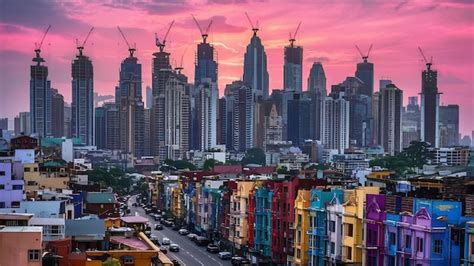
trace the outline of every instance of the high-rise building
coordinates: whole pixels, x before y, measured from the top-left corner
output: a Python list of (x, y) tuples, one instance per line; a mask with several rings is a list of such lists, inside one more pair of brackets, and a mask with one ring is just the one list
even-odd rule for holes
[(310, 71), (308, 79), (308, 91), (314, 93), (315, 93), (326, 96), (327, 95), (326, 86), (326, 79), (325, 72), (324, 70), (321, 62), (314, 62)]
[[(372, 97), (371, 109), (372, 109), (371, 115), (373, 119), (372, 128), (372, 139), (370, 143), (368, 144), (374, 145), (379, 144), (378, 142), (379, 118), (379, 92), (374, 92), (373, 96)], [(379, 91), (380, 91), (386, 87), (387, 85), (392, 84), (392, 80), (389, 80), (383, 79), (379, 81)]]
[(95, 131), (95, 144), (98, 150), (99, 149), (106, 149), (106, 115), (107, 109), (104, 107), (99, 107), (95, 108), (95, 120), (96, 124)]
[(404, 149), (409, 146), (411, 142), (420, 140), (420, 124), (421, 120), (420, 113), (420, 107), (418, 103), (418, 96), (412, 96), (408, 98), (408, 105), (403, 109), (402, 130), (403, 137), (402, 144)]
[(166, 85), (170, 76), (173, 75), (173, 70), (170, 64), (170, 53), (164, 51), (165, 45), (158, 45), (159, 51), (153, 54), (154, 57), (152, 63), (152, 84), (153, 104), (151, 118), (150, 136), (151, 154), (155, 156), (159, 156), (160, 160), (166, 157), (165, 134), (165, 119), (166, 121), (165, 112), (166, 107), (165, 104), (166, 100), (165, 97)]
[(267, 145), (273, 145), (283, 140), (283, 130), (282, 117), (278, 113), (277, 107), (273, 99), (267, 99), (262, 101), (258, 101), (255, 110), (256, 110), (255, 119), (256, 119), (255, 124), (254, 142), (255, 146), (267, 151)]
[(298, 93), (294, 93), (292, 99), (288, 101), (287, 107), (288, 109), (287, 139), (292, 142), (292, 145), (302, 147), (304, 144), (305, 140), (312, 139), (313, 135), (314, 122), (312, 118), (312, 114), (314, 114), (312, 100), (308, 94)]
[(48, 67), (42, 64), (45, 60), (40, 55), (41, 49), (35, 49), (36, 57), (32, 59), (36, 64), (30, 66), (30, 124), (31, 132), (37, 134), (42, 137), (50, 136), (52, 132), (52, 128), (51, 91), (51, 83), (48, 79)]
[(25, 135), (29, 135), (31, 134), (30, 125), (31, 127), (30, 118), (30, 113), (28, 112), (20, 112), (19, 114), (20, 132), (21, 133), (22, 133)]
[(448, 105), (446, 106), (440, 106), (439, 108), (440, 116), (439, 120), (440, 132), (440, 147), (450, 147), (455, 146), (459, 144), (459, 105)]
[(218, 94), (217, 84), (209, 78), (207, 79), (203, 79), (197, 88), (198, 93), (195, 100), (196, 108), (196, 113), (198, 121), (198, 125), (199, 149), (203, 151), (210, 149), (216, 146), (217, 142), (217, 116)]
[(356, 73), (355, 71), (355, 76), (363, 82), (363, 88), (361, 91), (361, 93), (367, 96), (371, 97), (373, 93), (374, 89), (373, 90), (374, 82), (374, 64), (369, 62), (368, 61), (368, 56), (363, 56), (363, 62), (357, 64)]
[(20, 135), (21, 132), (20, 127), (20, 118), (19, 116), (15, 116), (14, 119), (14, 134), (16, 135)]
[(144, 155), (146, 156), (150, 156), (151, 154), (151, 146), (150, 137), (151, 119), (151, 115), (152, 109), (144, 109)]
[(225, 97), (221, 97), (218, 101), (218, 112), (217, 133), (217, 137), (218, 135), (217, 143), (219, 144), (226, 145), (228, 141), (227, 140), (227, 120), (226, 101)]
[(102, 107), (97, 107), (95, 110), (95, 118), (96, 122), (95, 135), (95, 140), (97, 148), (99, 149), (120, 150), (120, 142), (119, 119), (119, 111), (115, 103), (104, 103)]
[(434, 147), (439, 147), (439, 111), (440, 93), (438, 92), (437, 81), (437, 71), (431, 69), (431, 63), (427, 63), (427, 69), (422, 72), (421, 106), (421, 140), (430, 143)]
[(291, 40), (289, 45), (284, 47), (284, 90), (287, 91), (302, 92), (302, 80), (303, 48), (300, 46), (295, 46)]
[(51, 107), (52, 113), (52, 136), (55, 137), (63, 137), (64, 135), (64, 97), (55, 89), (51, 89), (52, 91)]
[(190, 101), (187, 79), (183, 74), (175, 73), (168, 78), (165, 88), (165, 121), (164, 125), (165, 133), (165, 139), (164, 144), (166, 151), (165, 158), (175, 160), (182, 159), (185, 157), (185, 153), (189, 150), (189, 115)]
[(349, 148), (349, 122), (350, 102), (344, 99), (345, 95), (345, 92), (342, 91), (338, 92), (332, 92), (329, 96), (325, 98), (321, 122), (322, 122), (321, 133), (322, 143), (326, 149), (332, 149), (336, 150), (340, 153), (344, 153), (345, 149)]
[(66, 103), (64, 105), (64, 136), (67, 138), (71, 138), (72, 136), (72, 109), (70, 105)]
[(151, 109), (153, 105), (153, 97), (152, 88), (150, 86), (146, 86), (146, 107), (147, 109)]
[(72, 100), (71, 109), (72, 107), (71, 132), (73, 137), (80, 138), (82, 142), (87, 145), (94, 145), (94, 95), (93, 72), (93, 66), (91, 61), (88, 56), (83, 55), (83, 47), (78, 48), (79, 53), (73, 61), (72, 64)]
[(379, 105), (378, 112), (379, 110), (378, 121), (378, 143), (383, 147), (385, 152), (391, 155), (401, 152), (402, 148), (402, 118), (403, 96), (403, 92), (393, 84), (389, 84), (384, 87), (386, 88), (381, 88), (379, 94)]
[(265, 98), (265, 99), (269, 97), (269, 77), (267, 69), (267, 59), (265, 51), (260, 38), (257, 34), (258, 29), (253, 29), (254, 33), (246, 49), (244, 58), (243, 81), (247, 83), (254, 90), (257, 97), (261, 97)]
[(3, 130), (8, 130), (8, 118), (0, 118), (0, 129)]
[(124, 152), (132, 154), (136, 157), (140, 157), (144, 155), (144, 105), (142, 99), (142, 77), (141, 64), (138, 63), (138, 59), (133, 54), (134, 50), (129, 48), (130, 56), (124, 59), (121, 64), (118, 88), (116, 95), (116, 101), (119, 111), (119, 121), (120, 149)]
[(227, 116), (226, 135), (229, 140), (226, 144), (228, 149), (239, 151), (244, 151), (253, 147), (254, 147), (255, 107), (255, 90), (248, 86), (245, 82), (239, 81), (235, 81), (225, 87), (226, 110)]

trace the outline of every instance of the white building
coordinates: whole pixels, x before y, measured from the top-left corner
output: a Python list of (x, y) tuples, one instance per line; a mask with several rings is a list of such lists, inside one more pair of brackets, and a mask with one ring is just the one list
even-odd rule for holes
[(379, 92), (378, 125), (378, 139), (377, 143), (383, 146), (385, 151), (390, 155), (394, 155), (394, 154), (402, 151), (402, 119), (403, 97), (403, 91), (399, 89), (393, 84), (389, 84)]
[(349, 105), (350, 103), (344, 99), (344, 93), (342, 92), (337, 95), (333, 95), (333, 97), (326, 97), (324, 102), (321, 123), (321, 136), (323, 144), (326, 149), (335, 149), (339, 151), (339, 153), (343, 153), (345, 149), (349, 148)]
[(200, 84), (198, 88), (197, 111), (200, 129), (200, 149), (204, 151), (208, 150), (216, 146), (217, 142), (217, 119), (218, 93), (217, 84), (213, 82), (208, 78), (204, 78)]

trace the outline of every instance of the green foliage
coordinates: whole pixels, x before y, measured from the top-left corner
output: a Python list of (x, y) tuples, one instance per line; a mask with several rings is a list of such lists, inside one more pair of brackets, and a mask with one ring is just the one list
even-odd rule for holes
[(178, 170), (182, 170), (187, 169), (192, 171), (197, 169), (197, 167), (195, 165), (188, 161), (184, 160), (176, 160), (176, 161), (169, 159), (167, 159), (163, 162), (167, 165), (175, 168)]
[(277, 174), (282, 174), (286, 175), (290, 174), (290, 173), (287, 168), (288, 167), (282, 166), (280, 167), (278, 167), (277, 172)]
[(396, 155), (392, 156), (388, 156), (381, 158), (371, 160), (369, 164), (371, 167), (375, 166), (379, 166), (396, 172), (397, 175), (402, 176), (410, 173), (414, 173), (417, 169), (421, 168), (431, 159), (431, 155), (428, 149), (429, 145), (425, 142), (413, 141), (404, 151)]
[(221, 164), (220, 162), (214, 159), (208, 159), (204, 162), (203, 166), (203, 170), (208, 171), (212, 170), (213, 169), (215, 165), (217, 165)]
[(124, 172), (117, 168), (105, 169), (107, 168), (97, 168), (87, 172), (88, 176), (90, 182), (99, 183), (103, 187), (111, 187), (114, 191), (122, 194), (128, 192), (133, 183), (133, 181), (130, 177), (126, 176)]
[(266, 159), (266, 158), (265, 154), (263, 150), (259, 148), (254, 148), (247, 150), (244, 157), (241, 162), (242, 165), (252, 164), (265, 165)]

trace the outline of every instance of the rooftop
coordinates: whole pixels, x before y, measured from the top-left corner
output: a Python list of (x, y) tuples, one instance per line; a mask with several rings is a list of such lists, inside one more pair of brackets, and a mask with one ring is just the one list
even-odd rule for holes
[(88, 192), (86, 198), (86, 202), (89, 203), (97, 204), (110, 203), (115, 203), (115, 197), (114, 193), (108, 192)]
[(123, 216), (125, 217), (121, 217), (121, 220), (126, 223), (147, 223), (148, 221), (148, 219), (144, 217), (140, 216)]
[(145, 242), (136, 237), (132, 237), (128, 238), (124, 236), (113, 236), (109, 238), (112, 243), (121, 244), (122, 244), (136, 250), (149, 250), (150, 248)]
[(4, 227), (0, 226), (0, 233), (5, 233), (24, 232), (37, 232), (41, 233), (43, 231), (43, 227), (41, 226), (6, 226)]

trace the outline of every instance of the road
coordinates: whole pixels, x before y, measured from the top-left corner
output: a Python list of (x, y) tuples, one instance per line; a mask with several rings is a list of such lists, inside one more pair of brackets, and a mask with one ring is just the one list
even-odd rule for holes
[[(179, 245), (180, 251), (176, 253), (170, 252), (166, 254), (170, 259), (176, 259), (182, 265), (194, 266), (195, 265), (205, 266), (216, 265), (222, 266), (227, 265), (231, 265), (230, 261), (224, 261), (218, 258), (217, 254), (212, 254), (207, 252), (205, 247), (198, 246), (190, 240), (185, 236), (179, 235), (177, 231), (173, 231), (170, 227), (164, 227), (162, 231), (154, 230), (154, 226), (152, 226), (152, 235), (156, 235), (160, 240), (165, 237), (170, 239), (172, 243)], [(141, 207), (133, 207), (132, 204), (135, 200), (136, 195), (129, 199), (128, 203), (131, 213), (132, 214), (136, 213), (141, 216), (145, 217), (149, 220), (151, 225), (157, 223), (153, 218), (147, 215)]]

